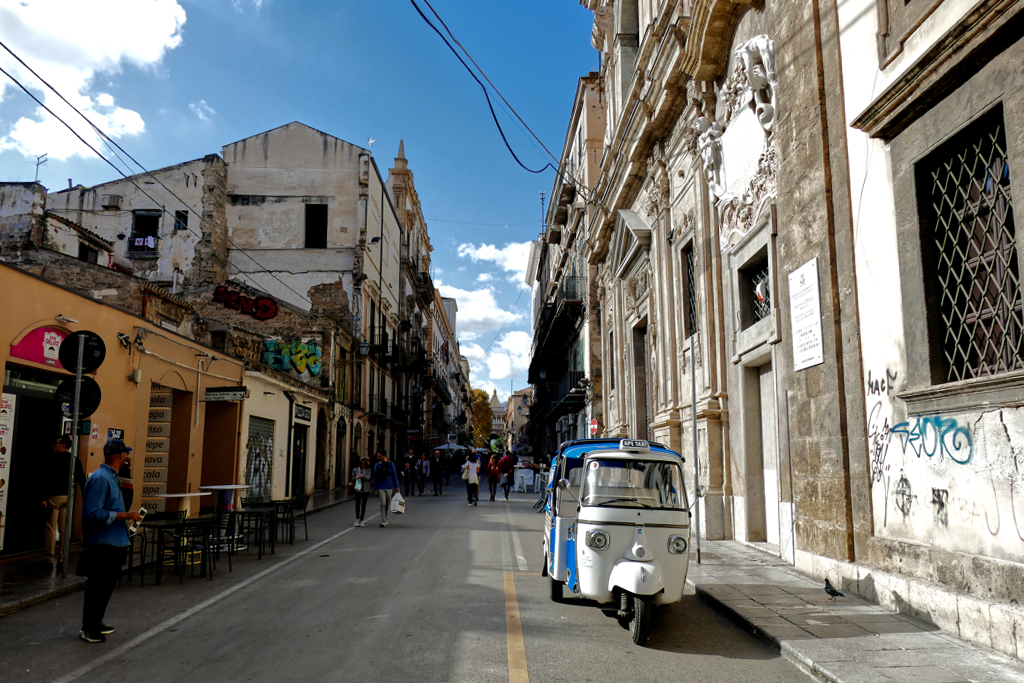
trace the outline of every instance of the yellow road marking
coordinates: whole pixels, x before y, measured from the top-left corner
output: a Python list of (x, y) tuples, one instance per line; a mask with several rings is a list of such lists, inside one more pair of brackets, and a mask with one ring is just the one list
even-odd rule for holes
[(515, 573), (508, 572), (504, 574), (504, 582), (509, 678), (510, 683), (529, 683), (525, 646), (515, 584)]

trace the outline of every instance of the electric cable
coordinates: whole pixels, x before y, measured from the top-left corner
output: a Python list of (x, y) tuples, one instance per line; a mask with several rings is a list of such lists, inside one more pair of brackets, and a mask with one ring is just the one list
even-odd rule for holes
[[(428, 0), (422, 0), (442, 25), (455, 44), (459, 47), (481, 75), (504, 103), (508, 109), (536, 141), (544, 151), (558, 165), (552, 167), (563, 181), (570, 180), (572, 185), (588, 199), (590, 199), (589, 190), (573, 176), (564, 174), (561, 169), (562, 162), (552, 153), (512, 106), (466, 49), (457, 38), (440, 15)], [(464, 66), (469, 69), (463, 61)]]
[[(91, 126), (102, 139), (110, 142), (120, 150), (150, 177), (190, 211), (192, 207), (176, 194), (104, 132), (25, 62), (4, 43), (0, 40), (0, 46), (10, 54)], [(95, 154), (131, 183), (148, 198), (161, 208), (162, 213), (172, 216), (170, 212), (159, 202), (81, 136), (66, 122), (41, 101), (10, 73), (0, 67), (1, 72), (11, 80), (37, 103), (61, 123)], [(260, 272), (268, 274), (303, 301), (312, 302), (307, 295), (300, 294), (225, 235), (225, 240), (260, 268)], [(238, 274), (246, 275), (237, 265), (231, 263), (229, 259), (208, 244), (212, 252), (224, 260), (225, 264), (235, 268)], [(187, 226), (186, 230), (203, 240), (202, 234)], [(128, 167), (127, 163), (117, 157)]]
[(493, 119), (504, 144), (509, 152), (520, 167), (532, 174), (539, 174), (550, 168), (558, 172), (557, 168), (548, 162), (538, 170), (529, 168), (521, 161), (512, 148), (497, 118), (492, 102), (485, 86), (470, 68), (443, 34), (429, 19), (423, 12), (414, 0), (409, 0), (414, 8), (428, 25), (433, 29), (462, 64), (481, 88)]

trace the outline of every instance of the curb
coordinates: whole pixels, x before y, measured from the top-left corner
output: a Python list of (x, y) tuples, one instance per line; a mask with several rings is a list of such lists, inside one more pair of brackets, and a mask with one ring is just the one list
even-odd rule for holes
[(696, 595), (727, 617), (747, 628), (752, 633), (765, 641), (779, 651), (782, 657), (805, 673), (818, 679), (832, 683), (844, 683), (840, 679), (817, 666), (812, 659), (798, 651), (789, 641), (782, 640), (763, 629), (687, 577), (686, 585), (693, 588)]
[(17, 601), (8, 604), (0, 605), (0, 617), (4, 616), (41, 603), (84, 589), (86, 580), (78, 576), (78, 580), (73, 581), (67, 585), (33, 596)]

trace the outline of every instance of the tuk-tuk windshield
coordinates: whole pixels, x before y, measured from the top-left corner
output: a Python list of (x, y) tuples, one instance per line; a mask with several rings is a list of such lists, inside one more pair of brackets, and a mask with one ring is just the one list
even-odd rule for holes
[(581, 494), (581, 505), (633, 508), (668, 509), (684, 509), (686, 505), (681, 468), (675, 462), (614, 459), (590, 459), (587, 464)]

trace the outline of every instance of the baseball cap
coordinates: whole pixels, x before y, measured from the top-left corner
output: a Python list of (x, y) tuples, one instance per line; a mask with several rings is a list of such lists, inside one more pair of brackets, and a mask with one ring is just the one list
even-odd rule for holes
[(104, 446), (103, 451), (105, 455), (123, 453), (130, 453), (133, 449), (125, 445), (121, 439), (111, 439)]

